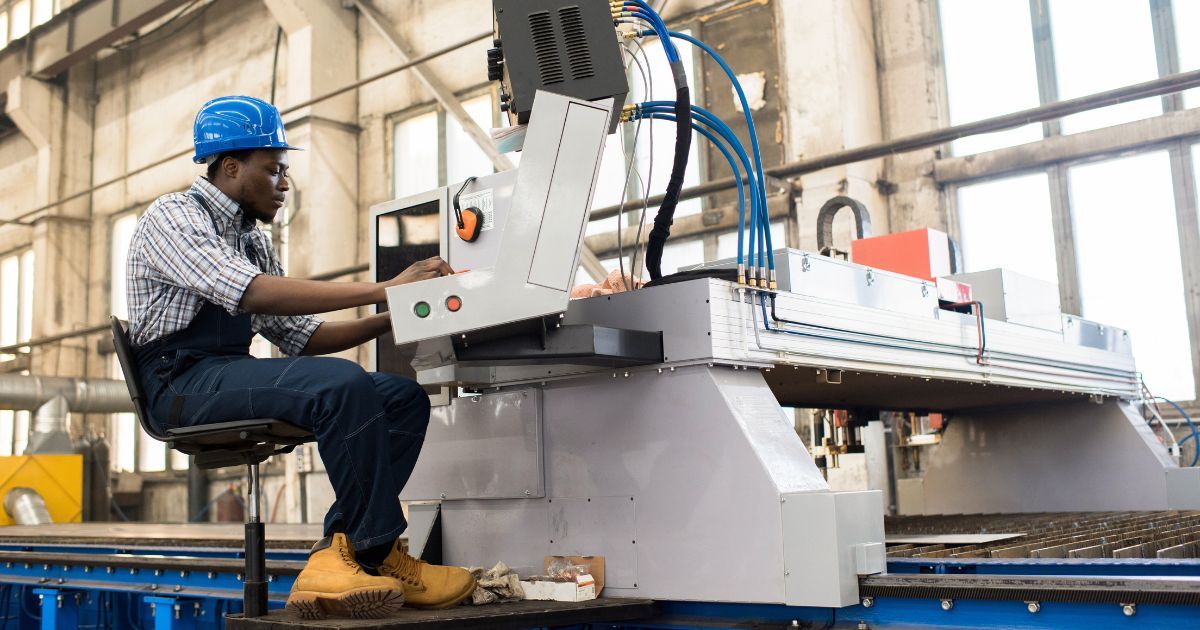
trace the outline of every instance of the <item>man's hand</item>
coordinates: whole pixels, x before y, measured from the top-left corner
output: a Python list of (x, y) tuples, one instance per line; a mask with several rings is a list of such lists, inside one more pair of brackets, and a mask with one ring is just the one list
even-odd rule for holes
[(385, 282), (385, 286), (395, 286), (453, 274), (452, 268), (442, 259), (438, 255), (415, 263), (390, 280)]

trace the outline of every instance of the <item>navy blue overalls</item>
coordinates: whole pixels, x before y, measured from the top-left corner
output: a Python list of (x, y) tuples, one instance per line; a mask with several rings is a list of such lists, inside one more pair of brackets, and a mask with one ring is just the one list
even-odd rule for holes
[(331, 357), (255, 358), (248, 353), (253, 334), (250, 314), (234, 316), (206, 301), (188, 327), (135, 350), (151, 414), (162, 429), (255, 418), (277, 418), (312, 431), (336, 498), (324, 520), (325, 535), (343, 531), (357, 551), (392, 543), (407, 527), (398, 498), (414, 467), (423, 442), (430, 411), (429, 397), (414, 381), (398, 375), (367, 372), (355, 362)]

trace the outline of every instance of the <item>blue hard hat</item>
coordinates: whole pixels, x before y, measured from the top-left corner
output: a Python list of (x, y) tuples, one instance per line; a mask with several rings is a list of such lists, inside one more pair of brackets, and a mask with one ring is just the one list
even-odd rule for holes
[(225, 152), (258, 148), (299, 149), (287, 144), (284, 134), (284, 126), (278, 110), (271, 104), (257, 98), (245, 96), (224, 96), (206, 102), (197, 114), (194, 125), (195, 163), (204, 163), (207, 157)]

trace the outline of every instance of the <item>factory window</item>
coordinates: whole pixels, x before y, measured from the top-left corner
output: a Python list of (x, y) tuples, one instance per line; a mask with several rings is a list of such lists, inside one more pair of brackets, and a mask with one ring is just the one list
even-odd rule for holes
[[(1049, 7), (1059, 100), (1065, 100), (1151, 80), (1158, 77), (1149, 0), (1107, 0), (1102, 11), (1090, 0), (1050, 0)], [(1089, 111), (1064, 118), (1062, 123), (1064, 134), (1104, 127), (1162, 114), (1161, 99), (1151, 98)]]
[[(1200, 2), (1193, 0), (1176, 1), (1172, 6), (1176, 31), (1175, 39), (1178, 49), (1180, 71), (1188, 71), (1200, 69), (1200, 36), (1197, 32), (1197, 25), (1200, 25)], [(1200, 107), (1200, 88), (1194, 88), (1185, 92), (1185, 107), (1191, 108)]]
[(52, 18), (55, 12), (54, 4), (56, 0), (34, 0), (32, 17), (34, 27), (44, 24)]
[(11, 6), (11, 34), (10, 41), (18, 39), (22, 37), (28, 33), (30, 29), (30, 11), (29, 0), (19, 0)]
[[(1156, 40), (1151, 17), (1152, 5), (1169, 3), (1149, 0), (1109, 0), (1100, 11), (1090, 0), (1046, 0), (1034, 3), (1021, 0), (982, 3), (971, 0), (942, 0), (939, 4), (943, 56), (951, 124), (960, 124), (1031, 108), (1047, 102), (1065, 100), (1158, 78), (1160, 71), (1155, 57), (1166, 44)], [(1044, 124), (1047, 134), (1076, 133), (1162, 114), (1161, 99), (1150, 98), (1089, 111)], [(1200, 3), (1175, 0), (1173, 8), (1181, 69), (1200, 67), (1196, 25), (1200, 23)], [(962, 155), (1039, 140), (1043, 134), (1042, 125), (1034, 125), (958, 140), (952, 144), (953, 153)], [(1192, 106), (1198, 98), (1193, 93), (1188, 100)]]
[[(1038, 106), (1039, 102), (1032, 30), (1030, 26), (1030, 3), (1026, 0), (979, 2), (975, 0), (941, 0), (939, 4), (950, 122), (957, 125)], [(1041, 125), (1031, 124), (1019, 128), (960, 139), (952, 143), (954, 154), (963, 155), (1042, 139)]]
[[(1131, 334), (1139, 368), (1152, 392), (1177, 400), (1193, 400), (1195, 394), (1183, 279), (1169, 158), (1166, 152), (1155, 152), (1070, 168), (1070, 192), (1074, 215), (1083, 317), (1126, 329)], [(1137, 264), (1130, 264), (1130, 256), (1136, 255)]]
[(0, 49), (1, 49), (7, 46), (9, 39), (9, 14), (5, 11), (0, 11)]
[[(393, 136), (394, 174), (394, 196), (398, 198), (427, 191), (439, 186), (494, 172), (491, 161), (453, 116), (448, 115), (441, 107), (422, 107), (416, 111), (405, 114), (395, 123)], [(501, 123), (495, 109), (492, 91), (486, 91), (464, 99), (461, 103), (472, 119), (486, 132)]]
[[(31, 249), (0, 256), (0, 347), (9, 346), (30, 340), (32, 331), (32, 309), (34, 282), (34, 255)], [(11, 354), (0, 354), (0, 361), (11, 360), (15, 356)]]
[[(173, 468), (186, 468), (186, 456), (180, 466), (179, 458), (173, 455), (169, 456), (166, 445), (145, 434), (132, 413), (113, 413), (109, 422), (110, 458), (113, 469), (121, 471), (165, 471), (169, 460)], [(138, 218), (137, 213), (129, 212), (115, 218), (111, 224), (110, 291), (110, 308), (113, 314), (122, 319), (128, 320), (128, 305), (126, 295), (126, 265), (129, 247)], [(117, 379), (123, 379), (124, 375), (115, 355), (110, 355), (110, 374)]]
[(958, 212), (960, 243), (963, 256), (964, 270), (968, 272), (1004, 268), (1052, 283), (1059, 283), (1052, 226), (1048, 179), (1045, 172), (959, 187), (958, 192)]
[[(34, 267), (34, 252), (27, 249), (0, 257), (0, 346), (9, 346), (31, 340)], [(27, 410), (2, 410), (0, 414), (0, 455), (21, 455), (27, 443), (31, 412)], [(13, 354), (0, 354), (0, 361), (7, 361), (17, 357)], [(29, 351), (23, 348), (20, 353)]]
[[(1190, 331), (1200, 328), (1200, 314), (1187, 297), (1196, 293), (1183, 270), (1200, 264), (1200, 252), (1191, 246), (1196, 228), (1196, 168), (1200, 154), (1188, 141), (1169, 140), (1112, 160), (1118, 154), (1066, 153), (1059, 161), (979, 171), (978, 179), (954, 182), (948, 200), (956, 206), (954, 230), (960, 239), (966, 270), (1005, 267), (1027, 275), (1058, 282), (1064, 311), (1130, 330), (1138, 366), (1152, 390), (1167, 397), (1195, 401), (1200, 365), (1194, 365)], [(1200, 3), (1189, 0), (1113, 0), (1099, 5), (1085, 0), (1049, 0), (978, 3), (967, 0), (940, 0), (941, 33), (951, 120), (956, 124), (1092, 94), (1200, 68)], [(1155, 97), (1105, 107), (1041, 123), (1039, 135), (1029, 127), (953, 143), (955, 154), (978, 153), (1066, 133), (1093, 132), (1098, 143), (1119, 142), (1116, 128), (1109, 137), (1095, 131), (1200, 105), (1200, 90), (1191, 90), (1182, 97)], [(995, 152), (996, 158), (1043, 155), (1035, 146), (1018, 154)], [(1028, 50), (991, 42), (1003, 32), (1002, 40), (1027, 42)], [(1131, 268), (1118, 252), (1139, 252), (1139, 264)], [(1146, 308), (1142, 296), (1152, 296), (1154, 308)], [(1134, 268), (1156, 270), (1135, 275)]]

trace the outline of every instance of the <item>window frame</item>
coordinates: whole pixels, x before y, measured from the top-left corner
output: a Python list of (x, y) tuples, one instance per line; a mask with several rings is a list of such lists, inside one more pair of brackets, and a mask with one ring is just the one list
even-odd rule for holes
[[(1170, 140), (1140, 147), (1136, 150), (1107, 156), (1069, 159), (995, 176), (982, 176), (950, 183), (943, 186), (942, 199), (952, 236), (961, 240), (961, 223), (957, 201), (957, 189), (990, 180), (1040, 172), (1046, 173), (1049, 184), (1051, 219), (1057, 257), (1060, 298), (1064, 313), (1079, 315), (1082, 310), (1074, 220), (1069, 188), (1069, 171), (1074, 166), (1099, 160), (1164, 151), (1169, 155), (1184, 287), (1186, 312), (1196, 395), (1192, 401), (1178, 401), (1192, 408), (1200, 407), (1200, 296), (1195, 289), (1200, 286), (1200, 222), (1192, 147), (1200, 143), (1199, 137)], [(1040, 106), (1058, 101), (1058, 82), (1049, 9), (1043, 4), (1053, 0), (1029, 0)], [(1143, 0), (1149, 3), (1158, 78), (1180, 72), (1180, 61), (1172, 0)], [(1161, 97), (1163, 111), (1159, 119), (1185, 109), (1184, 94), (1180, 92)], [(1063, 135), (1061, 119), (1042, 122), (1043, 136), (1041, 142)], [(946, 51), (939, 41), (939, 55)], [(939, 33), (944, 32), (944, 25), (939, 24)]]
[[(399, 198), (399, 192), (396, 186), (396, 169), (398, 168), (396, 134), (399, 126), (410, 120), (433, 112), (437, 115), (438, 177), (437, 187), (449, 185), (448, 179), (448, 147), (447, 138), (449, 114), (441, 104), (435, 101), (427, 101), (404, 108), (387, 116), (387, 147), (390, 178), (389, 187), (392, 198)], [(496, 127), (502, 124), (501, 114), (498, 110), (499, 96), (498, 89), (493, 82), (489, 82), (471, 87), (455, 93), (454, 98), (461, 103), (485, 95), (489, 95), (492, 103), (492, 126)]]

